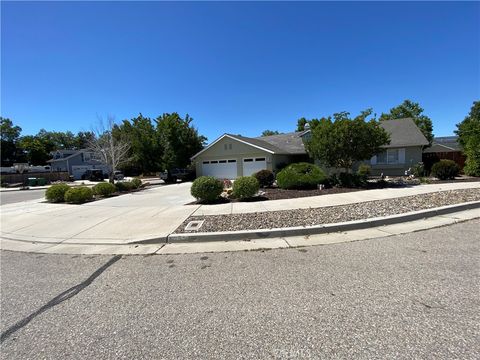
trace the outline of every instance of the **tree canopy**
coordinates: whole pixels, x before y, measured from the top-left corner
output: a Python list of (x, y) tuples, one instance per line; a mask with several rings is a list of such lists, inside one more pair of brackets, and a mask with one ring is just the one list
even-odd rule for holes
[(185, 168), (191, 163), (190, 158), (204, 147), (206, 138), (198, 133), (197, 129), (194, 128), (192, 122), (194, 119), (187, 114), (184, 119), (177, 113), (165, 113), (153, 119), (140, 115), (130, 120), (125, 120), (112, 131), (116, 137), (122, 136), (128, 140), (130, 144), (130, 158), (127, 164), (123, 165), (125, 169), (143, 173), (148, 172), (155, 172), (176, 167)]
[(0, 123), (1, 145), (1, 166), (10, 166), (16, 161), (17, 153), (17, 142), (20, 136), (22, 130), (19, 126), (13, 125), (13, 123), (10, 119), (6, 118), (0, 117)]
[(427, 116), (423, 114), (424, 110), (418, 103), (412, 101), (407, 99), (401, 104), (397, 106), (390, 109), (389, 113), (382, 113), (379, 119), (381, 121), (394, 119), (411, 118), (422, 132), (431, 145), (433, 140), (433, 127), (432, 120)]
[(306, 148), (308, 153), (312, 158), (320, 160), (323, 164), (329, 167), (342, 168), (348, 172), (352, 167), (355, 162), (369, 159), (376, 154), (381, 151), (382, 146), (389, 144), (390, 140), (389, 135), (379, 124), (374, 118), (367, 120), (373, 110), (369, 109), (361, 112), (361, 114), (352, 119), (348, 112), (335, 113), (332, 117), (322, 118), (316, 121), (314, 126), (311, 131), (311, 136), (306, 142)]
[(264, 130), (261, 135), (262, 137), (275, 135), (279, 135), (280, 133), (281, 132), (274, 130), (276, 131), (270, 130)]
[(480, 101), (475, 101), (472, 106), (470, 112), (464, 120), (457, 125), (456, 133), (459, 137), (458, 140), (463, 149), (463, 151), (466, 156), (466, 161), (464, 169), (465, 174), (473, 176), (480, 176)]

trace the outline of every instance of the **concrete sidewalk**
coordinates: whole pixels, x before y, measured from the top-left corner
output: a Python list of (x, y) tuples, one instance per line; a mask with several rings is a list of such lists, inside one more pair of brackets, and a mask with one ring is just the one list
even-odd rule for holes
[(336, 194), (332, 194), (300, 198), (269, 201), (251, 202), (238, 202), (214, 205), (202, 205), (192, 214), (196, 216), (217, 215), (260, 212), (323, 207), (341, 205), (409, 196), (441, 191), (461, 189), (480, 188), (480, 181), (476, 182), (467, 182), (436, 184), (419, 185), (405, 188), (392, 188), (369, 190)]
[(0, 239), (0, 250), (54, 254), (84, 254), (88, 255), (97, 254), (146, 255), (163, 255), (218, 252), (246, 251), (326, 245), (380, 238), (384, 238), (389, 236), (420, 231), (467, 221), (474, 221), (479, 224), (480, 211), (475, 209), (424, 219), (377, 227), (339, 232), (282, 238), (256, 239), (248, 241), (232, 240), (206, 242), (151, 244), (79, 244), (62, 242), (57, 244)]
[(417, 186), (412, 188), (372, 190), (295, 199), (250, 203), (235, 203), (219, 205), (185, 205), (195, 200), (190, 194), (191, 183), (183, 183), (154, 187), (142, 191), (81, 205), (52, 204), (37, 200), (0, 206), (1, 222), (1, 231), (0, 236), (3, 240), (30, 243), (45, 247), (64, 245), (87, 246), (140, 246), (132, 244), (148, 240), (158, 243), (166, 242), (167, 237), (192, 214), (227, 214), (232, 213), (283, 210), (299, 208), (330, 206), (413, 195), (438, 191), (469, 188), (480, 188), (480, 182)]

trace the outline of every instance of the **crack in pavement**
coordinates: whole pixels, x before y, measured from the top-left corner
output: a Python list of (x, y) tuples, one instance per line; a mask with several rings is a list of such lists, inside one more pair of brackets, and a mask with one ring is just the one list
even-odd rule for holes
[(61, 293), (52, 299), (36, 311), (11, 326), (0, 335), (0, 345), (6, 340), (13, 334), (19, 330), (24, 327), (29, 323), (35, 318), (40, 315), (44, 312), (50, 309), (75, 296), (81, 291), (87, 287), (99, 276), (106, 270), (116, 262), (123, 257), (120, 255), (116, 255), (103, 265), (99, 268), (84, 281), (72, 287)]

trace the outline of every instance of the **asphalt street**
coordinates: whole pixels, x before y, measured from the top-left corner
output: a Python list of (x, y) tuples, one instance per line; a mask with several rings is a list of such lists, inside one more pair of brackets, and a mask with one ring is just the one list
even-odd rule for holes
[(22, 190), (4, 191), (0, 192), (0, 204), (8, 204), (15, 203), (32, 200), (43, 198), (45, 195), (45, 189), (39, 189), (37, 190)]
[(137, 359), (142, 358), (165, 359), (262, 359), (267, 358), (290, 359), (383, 359), (387, 358), (472, 359), (480, 357), (480, 315), (479, 282), (480, 219), (464, 223), (405, 235), (333, 245), (265, 251), (165, 256), (80, 256), (1, 252), (1, 354), (4, 359)]

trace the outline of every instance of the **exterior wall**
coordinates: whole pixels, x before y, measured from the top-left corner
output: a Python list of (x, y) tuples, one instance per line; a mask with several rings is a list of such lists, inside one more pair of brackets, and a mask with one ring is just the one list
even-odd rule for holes
[[(72, 166), (85, 166), (89, 169), (99, 169), (105, 172), (109, 171), (108, 170), (108, 166), (95, 161), (89, 161), (85, 162), (82, 157), (82, 153), (79, 153), (74, 156), (68, 159), (64, 159), (57, 161), (51, 163), (51, 171), (65, 171), (69, 174), (74, 176)], [(81, 179), (77, 176), (76, 180)]]
[(243, 159), (253, 157), (266, 157), (267, 169), (273, 170), (273, 155), (267, 152), (257, 148), (240, 142), (231, 138), (225, 137), (208, 149), (194, 159), (195, 163), (197, 177), (202, 176), (202, 161), (209, 160), (220, 160), (235, 159), (237, 162), (237, 172), (238, 176), (243, 176)]
[(412, 147), (399, 147), (399, 149), (405, 149), (405, 160), (403, 164), (378, 164), (372, 165), (370, 161), (363, 162), (371, 166), (372, 175), (377, 176), (383, 174), (387, 176), (401, 176), (405, 175), (405, 171), (412, 167), (414, 165), (422, 161), (422, 146), (416, 146)]

